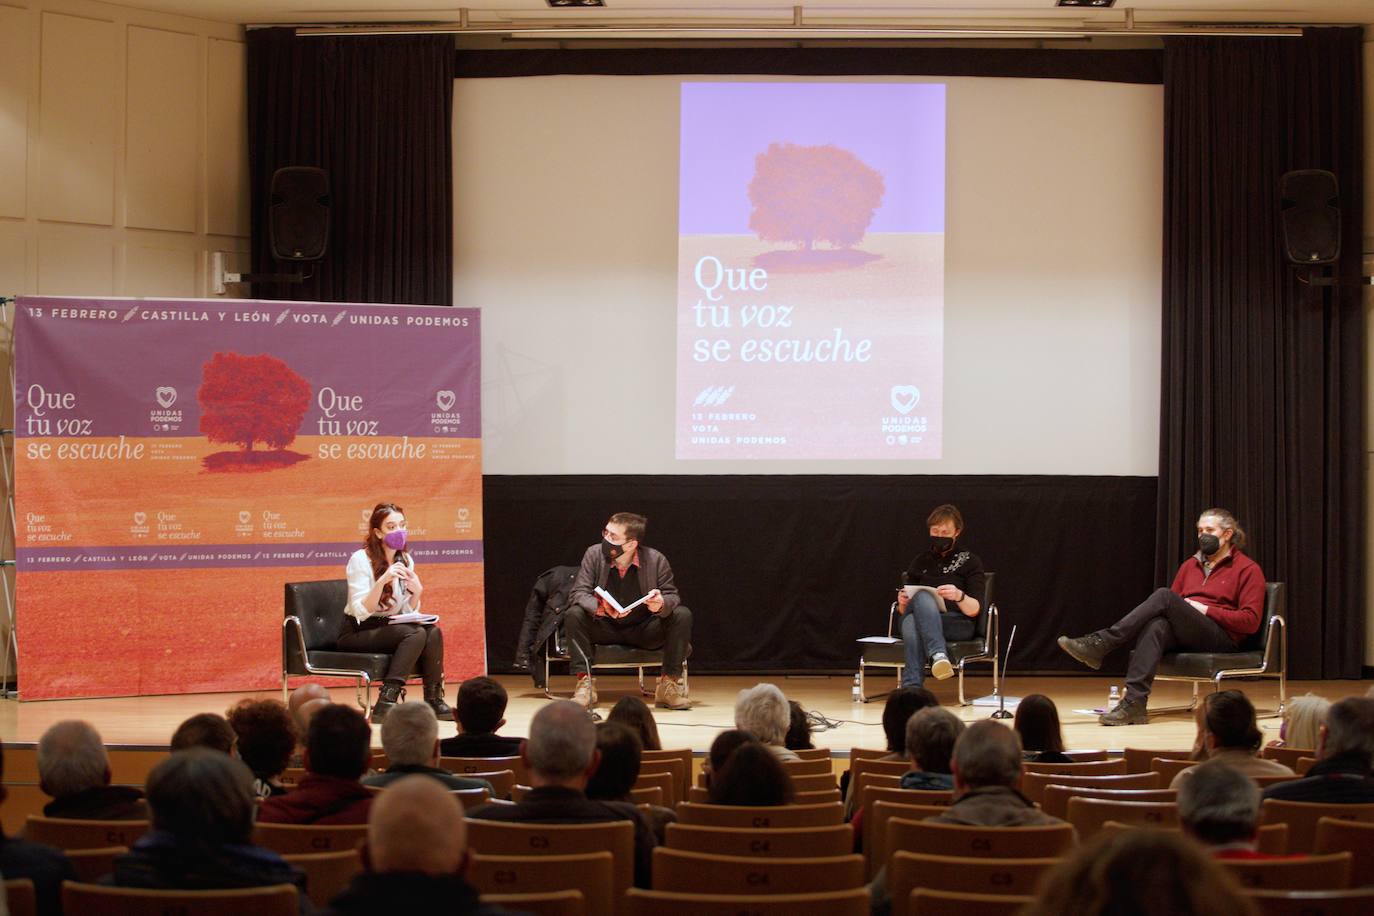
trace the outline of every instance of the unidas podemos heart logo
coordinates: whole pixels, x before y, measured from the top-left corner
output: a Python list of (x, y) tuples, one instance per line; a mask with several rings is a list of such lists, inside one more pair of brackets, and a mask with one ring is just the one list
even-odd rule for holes
[(456, 402), (456, 394), (451, 390), (439, 390), (436, 395), (436, 402), (438, 409), (442, 412), (447, 412), (453, 407)]
[(896, 385), (891, 388), (890, 395), (890, 402), (893, 408), (903, 415), (909, 414), (917, 405), (920, 399), (920, 390), (914, 385)]
[(143, 526), (147, 520), (147, 516), (146, 513), (142, 511), (138, 511), (133, 514), (133, 518), (136, 525)]
[(164, 386), (155, 389), (155, 396), (158, 403), (164, 409), (170, 408), (177, 401), (177, 393), (175, 388)]

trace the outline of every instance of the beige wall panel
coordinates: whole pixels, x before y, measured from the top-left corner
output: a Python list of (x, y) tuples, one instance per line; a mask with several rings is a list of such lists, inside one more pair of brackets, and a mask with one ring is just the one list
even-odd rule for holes
[(245, 237), (249, 235), (249, 191), (246, 110), (246, 66), (244, 43), (211, 38), (208, 42), (207, 183), (207, 233)]
[(32, 291), (27, 274), (27, 243), (26, 228), (23, 224), (0, 221), (0, 295), (9, 296)]
[(199, 103), (202, 78), (199, 40), (193, 35), (131, 25), (127, 32), (127, 49), (125, 226), (187, 232), (196, 232), (199, 164)]
[(199, 297), (198, 267), (203, 255), (199, 250), (130, 244), (126, 251), (124, 282), (120, 295), (143, 297)]
[(114, 247), (109, 233), (98, 230), (61, 227), (49, 227), (40, 232), (38, 243), (38, 293), (42, 295), (86, 296), (109, 296), (114, 294)]
[(0, 81), (0, 135), (6, 139), (0, 145), (0, 216), (23, 218), (26, 214), (28, 127), (28, 98), (31, 67), (31, 15), (28, 11), (9, 6), (0, 6)]
[(39, 217), (46, 220), (111, 225), (114, 217), (115, 156), (120, 79), (117, 27), (112, 23), (44, 11), (41, 22), (40, 111), (38, 146), (38, 169)]

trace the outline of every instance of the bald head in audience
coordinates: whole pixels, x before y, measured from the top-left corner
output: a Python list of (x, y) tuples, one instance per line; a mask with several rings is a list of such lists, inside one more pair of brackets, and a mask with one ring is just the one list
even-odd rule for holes
[(295, 720), (300, 733), (303, 734), (308, 726), (308, 717), (304, 712), (304, 707), (313, 703), (312, 711), (316, 711), (329, 703), (330, 699), (328, 692), (321, 684), (309, 683), (299, 687), (291, 694), (288, 704), (288, 709)]
[(461, 805), (443, 785), (428, 776), (416, 774), (399, 779), (378, 795), (371, 807), (367, 831), (368, 854), (373, 872), (420, 872), (430, 875), (452, 875), (462, 870), (466, 850), (466, 832)]
[(530, 771), (532, 786), (560, 786), (583, 790), (599, 763), (595, 726), (583, 708), (568, 700), (558, 700), (543, 707), (532, 719), (528, 737), (521, 747), (521, 755)]

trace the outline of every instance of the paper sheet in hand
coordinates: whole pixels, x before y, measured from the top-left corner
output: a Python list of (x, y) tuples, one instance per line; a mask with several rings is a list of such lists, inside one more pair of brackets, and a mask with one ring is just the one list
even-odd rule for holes
[(923, 591), (928, 592), (939, 601), (943, 602), (944, 600), (939, 594), (935, 587), (920, 585), (903, 585), (903, 590), (909, 600), (914, 598), (917, 592)]
[(400, 614), (393, 615), (388, 618), (388, 624), (437, 624), (439, 620), (438, 615), (424, 614), (417, 612), (409, 612)]
[(644, 595), (629, 605), (622, 607), (609, 592), (599, 586), (593, 589), (595, 594), (612, 609), (613, 616), (617, 618), (623, 618), (633, 609), (646, 601), (650, 594)]

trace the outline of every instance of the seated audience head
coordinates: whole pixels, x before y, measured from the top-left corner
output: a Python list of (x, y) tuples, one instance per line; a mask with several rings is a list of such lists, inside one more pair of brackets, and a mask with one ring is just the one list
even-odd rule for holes
[(923, 708), (940, 705), (938, 700), (932, 692), (922, 687), (901, 687), (889, 694), (882, 715), (882, 724), (888, 751), (900, 757), (906, 755), (905, 740), (906, 723), (915, 712)]
[(600, 756), (598, 767), (585, 787), (588, 798), (608, 800), (627, 800), (640, 772), (643, 747), (639, 735), (631, 728), (616, 721), (606, 721), (596, 726), (596, 746)]
[(269, 779), (282, 773), (287, 767), (298, 740), (294, 722), (286, 706), (275, 700), (244, 699), (229, 709), (226, 719), (236, 736), (239, 756), (259, 778)]
[(203, 747), (229, 754), (233, 753), (237, 737), (229, 722), (222, 716), (212, 713), (201, 713), (188, 718), (178, 727), (171, 738), (170, 747), (172, 751), (186, 750), (195, 747)]
[(739, 729), (730, 729), (720, 733), (713, 741), (703, 764), (703, 772), (708, 788), (713, 780), (713, 774), (717, 774), (723, 769), (725, 762), (733, 751), (743, 744), (756, 741), (753, 735), (746, 731)]
[(1331, 703), (1326, 698), (1309, 693), (1304, 696), (1293, 698), (1286, 704), (1280, 731), (1280, 738), (1287, 747), (1315, 750), (1319, 737), (1319, 732)]
[(304, 706), (314, 700), (331, 701), (328, 691), (323, 685), (316, 683), (306, 683), (291, 692), (288, 703), (288, 709), (295, 722), (299, 734), (304, 735), (308, 722), (302, 718), (301, 711)]
[(182, 843), (211, 848), (231, 844), (248, 844), (254, 828), (256, 797), (252, 788), (253, 775), (245, 764), (222, 753), (202, 746), (173, 753), (154, 767), (147, 777), (146, 792), (153, 828), (171, 833)]
[(508, 702), (508, 692), (496, 681), (486, 676), (478, 676), (465, 681), (460, 685), (457, 696), (455, 715), (460, 731), (465, 734), (492, 734), (505, 722), (504, 715)]
[(52, 798), (61, 798), (108, 785), (111, 778), (110, 762), (100, 735), (91, 724), (78, 720), (65, 720), (50, 726), (40, 738), (37, 748), (37, 767), (41, 789)]
[(1021, 913), (1025, 916), (1116, 916), (1121, 913), (1142, 916), (1247, 916), (1257, 912), (1226, 870), (1193, 841), (1171, 832), (1143, 829), (1099, 834), (1044, 876), (1039, 894)]
[(381, 729), (381, 742), (391, 766), (436, 766), (439, 755), (438, 742), (438, 721), (435, 713), (428, 703), (417, 701), (409, 701), (391, 708), (383, 721)]
[(951, 772), (951, 759), (959, 738), (965, 730), (965, 724), (949, 710), (938, 706), (922, 708), (909, 718), (906, 728), (905, 743), (906, 751), (914, 769), (922, 772), (947, 774)]
[(1064, 747), (1061, 727), (1056, 705), (1052, 699), (1042, 694), (1032, 694), (1023, 698), (1017, 705), (1014, 720), (1014, 729), (1019, 735), (1025, 751), (1063, 753)]
[(812, 740), (811, 727), (805, 710), (797, 701), (789, 700), (790, 717), (788, 730), (784, 740), (784, 746), (789, 749), (794, 750), (812, 749), (814, 746)]
[(1018, 782), (1022, 768), (1022, 749), (1018, 735), (1014, 730), (992, 720), (982, 720), (969, 725), (956, 742), (951, 764), (957, 788), (961, 790), (991, 786), (1012, 787)]
[(710, 804), (740, 806), (773, 806), (789, 804), (794, 800), (795, 792), (791, 778), (774, 754), (757, 741), (748, 741), (738, 746), (725, 760), (717, 775), (712, 778), (708, 798)]
[(1363, 762), (1365, 768), (1370, 769), (1374, 759), (1374, 698), (1364, 697), (1348, 697), (1331, 704), (1320, 732), (1319, 748), (1322, 759), (1340, 755), (1348, 755)]
[(367, 859), (373, 872), (418, 872), (435, 876), (452, 875), (461, 872), (466, 854), (466, 832), (461, 805), (441, 783), (424, 775), (413, 774), (395, 781), (373, 801), (368, 819), (367, 840)]
[(787, 699), (776, 685), (769, 683), (760, 683), (752, 687), (739, 691), (735, 708), (735, 727), (748, 732), (764, 744), (781, 746), (786, 736), (790, 719), (790, 714)]
[(305, 768), (312, 774), (356, 781), (360, 778), (367, 768), (370, 758), (371, 729), (363, 715), (354, 708), (338, 704), (330, 704), (316, 713), (311, 719), (305, 742), (304, 760)]
[(1258, 726), (1254, 706), (1245, 694), (1237, 690), (1225, 690), (1207, 695), (1204, 702), (1205, 710), (1203, 721), (1206, 745), (1209, 755), (1222, 751), (1242, 751), (1252, 754), (1257, 753), (1263, 741), (1263, 736)]
[(522, 744), (522, 756), (531, 773), (532, 784), (536, 786), (563, 786), (583, 790), (598, 764), (596, 728), (583, 708), (569, 700), (556, 700), (541, 708), (531, 720), (528, 739)]
[(1178, 815), (1183, 830), (1205, 845), (1215, 847), (1237, 844), (1253, 844), (1259, 823), (1261, 796), (1259, 788), (1250, 777), (1221, 761), (1210, 761), (1193, 768), (1190, 778), (1180, 784), (1177, 797)]
[(640, 738), (644, 750), (663, 750), (655, 719), (648, 705), (639, 696), (627, 695), (616, 702), (607, 717), (607, 721), (620, 723), (634, 730)]
[(298, 721), (298, 733), (303, 737), (308, 731), (310, 723), (316, 713), (329, 706), (334, 705), (330, 699), (312, 699), (303, 704), (299, 710)]

